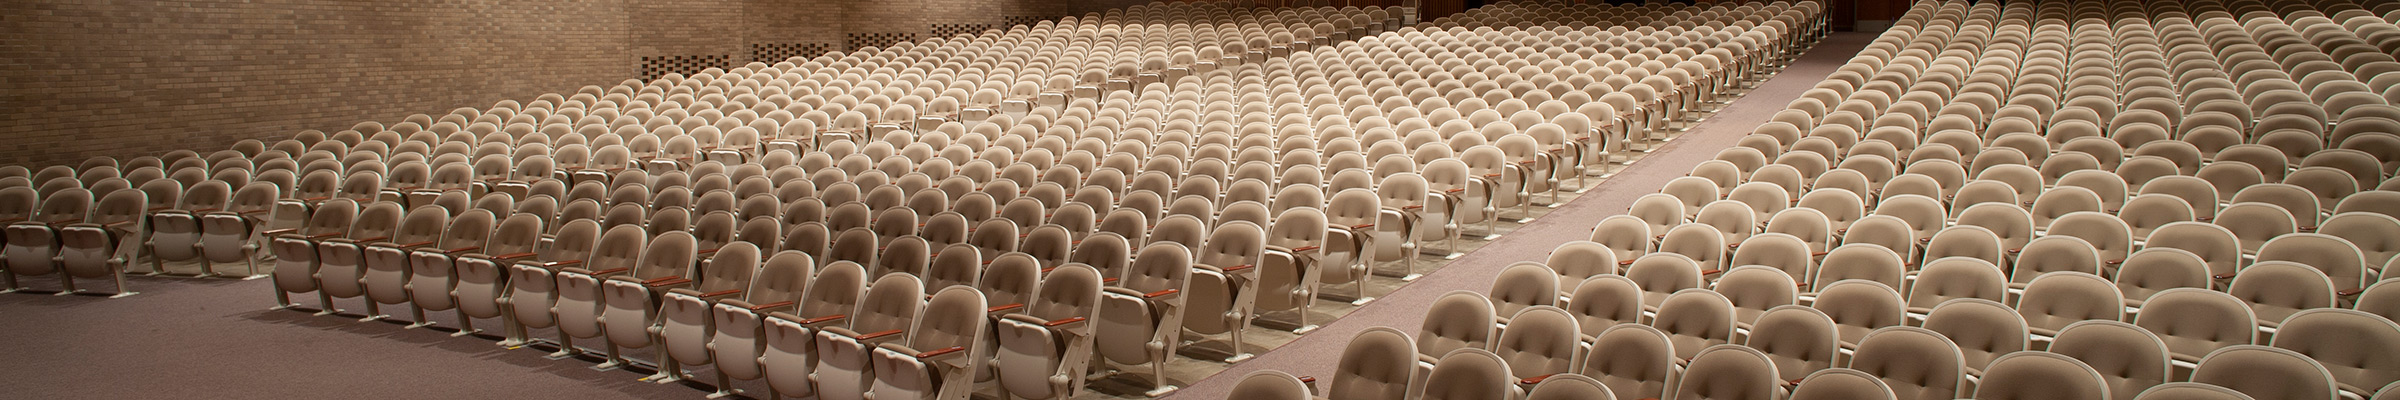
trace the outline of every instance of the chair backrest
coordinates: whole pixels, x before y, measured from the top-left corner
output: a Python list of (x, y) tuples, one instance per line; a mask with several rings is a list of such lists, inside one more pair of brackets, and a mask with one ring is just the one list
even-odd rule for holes
[(1782, 390), (1775, 365), (1755, 349), (1736, 345), (1718, 345), (1704, 350), (1690, 361), (1685, 374), (1677, 385), (1673, 399), (1680, 400), (1726, 399), (1731, 400), (1770, 400), (1780, 398)]
[(805, 295), (806, 285), (813, 280), (815, 273), (815, 261), (806, 253), (795, 250), (784, 250), (767, 257), (761, 265), (748, 280), (749, 285), (745, 290), (743, 295), (745, 300), (753, 304), (770, 304), (784, 302), (796, 302)]
[(1426, 382), (1414, 398), (1436, 400), (1501, 399), (1515, 397), (1515, 380), (1509, 370), (1508, 364), (1495, 355), (1482, 349), (1462, 348), (1453, 351), (1441, 358), (1427, 377)]
[(2245, 302), (2228, 294), (2197, 288), (2177, 288), (2157, 293), (2146, 302), (2134, 319), (2134, 324), (2158, 335), (2168, 346), (2173, 355), (2188, 361), (2195, 361), (2201, 356), (2227, 346), (2255, 343), (2256, 334), (2254, 312)]
[(1469, 291), (1452, 291), (1441, 296), (1427, 309), (1425, 321), (1416, 336), (1415, 346), (1421, 356), (1430, 360), (1436, 351), (1444, 354), (1462, 348), (1488, 348), (1494, 329), (1495, 313), (1491, 301), (1481, 294)]
[(1275, 400), (1309, 400), (1311, 388), (1296, 377), (1284, 372), (1272, 370), (1259, 370), (1244, 376), (1229, 392), (1228, 397), (1250, 399)]
[(2014, 310), (2000, 303), (1982, 299), (1955, 299), (1943, 303), (1928, 314), (1922, 326), (1941, 333), (1959, 345), (1970, 372), (1979, 371), (1997, 356), (2027, 349), (2031, 339), (2022, 317)]
[(1415, 343), (1405, 333), (1386, 327), (1371, 327), (1353, 337), (1344, 350), (1325, 393), (1328, 399), (1346, 400), (1355, 399), (1380, 399), (1397, 398), (1407, 395), (1418, 374)]
[(2335, 380), (2321, 364), (2302, 354), (2284, 349), (2258, 345), (2234, 345), (2211, 352), (2193, 369), (2190, 381), (2218, 385), (2262, 399), (2336, 399), (2339, 394)]
[(857, 304), (855, 312), (850, 313), (849, 328), (855, 332), (867, 334), (907, 328), (913, 325), (924, 308), (927, 297), (924, 293), (923, 284), (916, 277), (904, 274), (895, 273), (882, 276), (869, 285)]
[(2122, 320), (2124, 297), (2114, 283), (2096, 275), (2080, 272), (2062, 271), (2047, 273), (2033, 279), (2017, 297), (2015, 309), (2025, 320), (2027, 326), (2037, 335), (2053, 336), (2067, 325), (2085, 320)]
[(1579, 358), (1580, 349), (1579, 332), (1575, 320), (1565, 311), (1549, 306), (1533, 306), (1515, 314), (1490, 347), (1493, 352), (1509, 363), (1511, 371), (1521, 378), (1569, 372)]
[(1558, 298), (1559, 284), (1558, 276), (1547, 267), (1537, 262), (1518, 262), (1503, 269), (1498, 275), (1488, 293), (1497, 315), (1512, 316), (1531, 307), (1555, 305)]
[(2328, 370), (2345, 391), (2362, 394), (2400, 380), (2400, 352), (2400, 325), (2380, 316), (2361, 311), (2335, 308), (2321, 308), (2301, 311), (2282, 321), (2271, 345), (2310, 357)]
[(1923, 328), (1904, 326), (1892, 326), (1878, 329), (1867, 336), (1852, 355), (1848, 367), (1882, 378), (1901, 399), (1957, 399), (1966, 372), (1963, 359), (1956, 344), (1938, 332)]
[(1657, 398), (1673, 388), (1668, 386), (1679, 376), (1680, 370), (1672, 343), (1665, 333), (1646, 325), (1622, 324), (1607, 328), (1593, 339), (1593, 347), (1607, 350), (1588, 352), (1576, 373), (1598, 380), (1620, 398)]
[(1978, 383), (1973, 399), (1981, 400), (2038, 399), (2083, 400), (2105, 400), (2110, 398), (2110, 391), (2100, 373), (2091, 367), (2073, 358), (2053, 353), (2027, 351), (2006, 354), (1993, 361)]
[(2255, 398), (2245, 393), (2221, 386), (2211, 384), (2192, 382), (2171, 382), (2152, 387), (2139, 393), (2134, 399), (2139, 400), (2255, 400)]
[(1735, 329), (1735, 315), (1732, 303), (1721, 294), (1707, 289), (1692, 288), (1679, 291), (1670, 296), (1659, 306), (1651, 325), (1668, 334), (1675, 347), (1678, 356), (1688, 358), (1711, 346), (1730, 342)]
[(974, 288), (963, 286), (952, 286), (941, 289), (928, 300), (908, 331), (907, 347), (924, 351), (960, 347), (969, 349), (971, 363), (978, 364), (982, 362), (982, 350), (977, 350), (987, 339), (987, 326), (991, 324), (986, 314), (987, 304), (981, 292)]

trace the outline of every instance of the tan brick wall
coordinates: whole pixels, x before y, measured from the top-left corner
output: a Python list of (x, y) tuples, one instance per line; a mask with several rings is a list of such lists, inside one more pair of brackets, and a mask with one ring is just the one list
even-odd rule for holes
[(547, 1), (457, 0), (167, 0), (100, 2), (65, 0), (16, 0), (0, 5), (0, 163), (34, 165), (72, 163), (93, 155), (128, 157), (178, 149), (215, 150), (245, 138), (276, 140), (307, 128), (335, 132), (362, 121), (395, 122), (413, 113), (440, 114), (457, 107), (485, 107), (503, 99), (529, 100), (542, 93), (569, 93), (584, 85), (608, 85), (643, 75), (644, 57), (723, 57), (733, 66), (752, 61), (760, 50), (843, 49), (848, 33), (906, 33), (929, 38), (936, 25), (1003, 28), (1014, 17), (1057, 17), (1135, 4), (1137, 0), (739, 0), (627, 0)]

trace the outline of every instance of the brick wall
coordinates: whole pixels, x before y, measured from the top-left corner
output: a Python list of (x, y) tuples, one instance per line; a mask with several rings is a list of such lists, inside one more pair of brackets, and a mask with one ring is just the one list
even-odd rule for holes
[(951, 34), (1138, 4), (1142, 0), (738, 0), (604, 0), (557, 2), (486, 0), (137, 0), (127, 1), (16, 0), (0, 6), (0, 164), (51, 165), (102, 155), (128, 157), (177, 149), (215, 150), (241, 139), (280, 139), (307, 128), (335, 132), (362, 121), (395, 122), (413, 113), (440, 114), (457, 107), (484, 107), (504, 99), (528, 100), (542, 93), (569, 93), (584, 85), (607, 85), (652, 74), (740, 64), (847, 49), (852, 34), (879, 34), (926, 38), (938, 32)]

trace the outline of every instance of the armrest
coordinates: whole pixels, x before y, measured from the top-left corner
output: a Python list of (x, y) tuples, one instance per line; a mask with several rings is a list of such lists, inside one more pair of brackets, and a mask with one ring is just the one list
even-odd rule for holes
[(378, 237), (358, 238), (354, 238), (334, 239), (338, 241), (357, 243), (371, 243), (388, 239), (388, 236), (376, 236)]
[(2364, 292), (2364, 288), (2353, 288), (2351, 289), (2347, 289), (2335, 292), (2339, 297), (2352, 297)]
[(915, 358), (924, 359), (962, 352), (966, 349), (961, 346), (953, 346), (947, 348), (925, 352), (917, 353), (913, 355)]
[(627, 267), (622, 267), (618, 268), (614, 268), (605, 270), (591, 271), (588, 274), (595, 276), (607, 276), (625, 272), (631, 269)]
[(1400, 209), (1405, 210), (1410, 210), (1421, 209), (1425, 207), (1424, 205), (1410, 205), (1406, 206), (1400, 207)]
[(261, 232), (262, 235), (267, 236), (278, 236), (289, 233), (297, 232), (299, 228), (287, 228), (285, 229), (275, 229)]
[(1703, 276), (1715, 275), (1724, 272), (1723, 270), (1712, 269), (1710, 270), (1705, 270), (1701, 272)]
[(645, 286), (653, 287), (686, 284), (692, 283), (692, 280), (684, 277), (663, 277), (640, 282)]
[(1222, 271), (1227, 272), (1233, 272), (1242, 271), (1254, 268), (1256, 265), (1248, 264), (1244, 264), (1225, 268), (1222, 269)]
[(300, 237), (307, 239), (321, 239), (337, 237), (344, 234), (340, 232), (330, 232), (314, 235), (301, 235)]
[(489, 258), (496, 261), (503, 261), (527, 258), (533, 257), (537, 255), (537, 253), (531, 252), (524, 252), (520, 253), (514, 253), (492, 256)]
[(1303, 252), (1317, 250), (1321, 248), (1321, 246), (1316, 246), (1313, 245), (1309, 246), (1304, 246), (1290, 249), (1291, 251), (1296, 252)]
[(1146, 299), (1155, 298), (1179, 293), (1180, 289), (1168, 289), (1144, 294), (1141, 296)]
[(987, 313), (996, 313), (1021, 309), (1026, 305), (1019, 303), (1009, 304), (991, 307), (987, 308)]
[(1042, 326), (1047, 327), (1057, 327), (1074, 323), (1083, 322), (1087, 320), (1085, 317), (1070, 317), (1070, 318), (1048, 321), (1042, 323)]
[(695, 255), (700, 256), (704, 256), (713, 254), (719, 251), (721, 249), (703, 249), (695, 251)]
[(1355, 230), (1372, 228), (1376, 226), (1376, 224), (1371, 223), (1367, 224), (1363, 224), (1350, 226), (1349, 229)]
[[(543, 263), (533, 263), (537, 265), (548, 268), (554, 268), (562, 266), (582, 264), (583, 260), (569, 260), (565, 261), (558, 261)], [(594, 271), (593, 275), (600, 275), (605, 274), (605, 272)], [(610, 271), (619, 271), (627, 269), (625, 268), (619, 268), (613, 269)]]
[(1547, 379), (1557, 375), (1555, 374), (1548, 374), (1544, 375), (1536, 376), (1523, 379), (1518, 382), (1521, 385), (1535, 385), (1541, 383)]
[(2237, 273), (2226, 273), (2222, 274), (2218, 274), (2211, 276), (2215, 279), (2220, 280), (2229, 280), (2234, 278)]
[(753, 311), (759, 311), (763, 310), (783, 307), (792, 305), (797, 303), (791, 301), (783, 301), (749, 306), (748, 308)]
[(854, 338), (861, 341), (872, 340), (898, 335), (904, 333), (906, 329), (893, 329), (889, 330), (856, 336)]
[(421, 247), (436, 243), (433, 241), (420, 241), (422, 242), (404, 243), (391, 243), (387, 242), (383, 243), (376, 243), (376, 245), (406, 249)]
[(800, 320), (798, 322), (804, 325), (811, 325), (828, 322), (843, 320), (849, 317), (845, 314), (837, 314)]
[(455, 254), (464, 252), (480, 250), (481, 246), (468, 246), (459, 248), (445, 249), (441, 250), (442, 253)]

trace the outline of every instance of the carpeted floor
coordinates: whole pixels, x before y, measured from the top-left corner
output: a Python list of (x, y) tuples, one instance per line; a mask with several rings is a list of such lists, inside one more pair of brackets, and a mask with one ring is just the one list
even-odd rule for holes
[[(707, 389), (692, 385), (639, 383), (640, 372), (591, 370), (593, 363), (544, 360), (545, 351), (501, 348), (488, 339), (452, 338), (448, 329), (402, 329), (403, 322), (357, 323), (359, 300), (338, 301), (348, 317), (314, 316), (307, 312), (267, 310), (272, 304), (269, 282), (135, 277), (132, 284), (141, 295), (120, 299), (26, 293), (0, 295), (0, 363), (12, 376), (0, 382), (0, 393), (23, 398), (263, 398), (495, 398), (530, 399), (699, 398)], [(1278, 369), (1303, 375), (1328, 376), (1348, 338), (1369, 326), (1390, 326), (1413, 332), (1420, 323), (1422, 307), (1449, 290), (1485, 290), (1498, 269), (1517, 260), (1540, 260), (1558, 244), (1587, 237), (1591, 226), (1724, 149), (1831, 72), (1872, 39), (1872, 34), (1836, 33), (1781, 74), (1587, 193), (1440, 269), (1290, 343), (1193, 384), (1172, 397), (1199, 399), (1222, 398), (1240, 376), (1259, 369)], [(32, 288), (56, 288), (55, 278), (25, 278)], [(406, 320), (406, 306), (390, 306), (382, 311)], [(446, 311), (431, 316), (445, 327), (456, 326)], [(763, 385), (747, 381), (736, 386), (763, 394)], [(84, 287), (106, 289), (105, 281), (85, 281)], [(693, 368), (703, 381), (711, 378), (706, 368)], [(535, 337), (555, 337), (551, 331), (536, 330)], [(314, 305), (313, 294), (294, 299)]]
[(1834, 33), (1779, 74), (1657, 150), (1651, 152), (1584, 195), (1429, 274), (1275, 350), (1245, 361), (1175, 393), (1170, 399), (1221, 399), (1244, 374), (1263, 369), (1279, 370), (1303, 376), (1331, 376), (1349, 338), (1370, 327), (1387, 326), (1414, 334), (1423, 321), (1423, 310), (1442, 294), (1457, 290), (1486, 292), (1499, 270), (1518, 261), (1543, 261), (1549, 252), (1560, 244), (1589, 237), (1592, 228), (1603, 218), (1623, 213), (1637, 197), (1657, 191), (1668, 181), (1681, 176), (1700, 163), (1714, 158), (1717, 151), (1731, 146), (1850, 59), (1876, 36), (1870, 33)]

